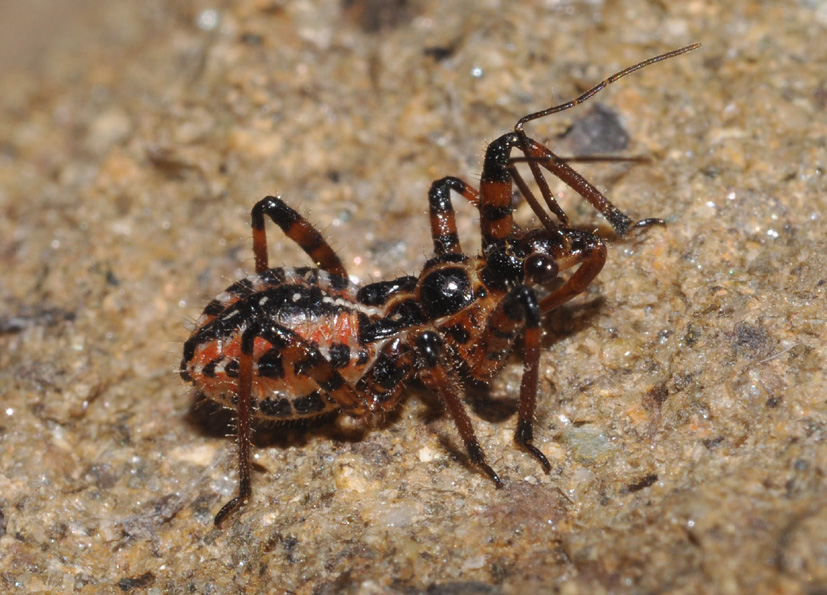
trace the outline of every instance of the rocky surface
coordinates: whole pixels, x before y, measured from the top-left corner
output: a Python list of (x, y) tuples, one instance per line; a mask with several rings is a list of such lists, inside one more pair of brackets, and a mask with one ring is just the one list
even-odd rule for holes
[[(817, 1), (791, 3), (519, 2), (347, 1), (127, 2), (78, 3), (78, 11), (49, 10), (39, 19), (0, 19), (18, 44), (0, 65), (0, 579), (4, 592), (216, 592), (376, 593), (823, 592), (827, 587), (825, 326), (827, 279), (825, 228), (827, 5)], [(530, 125), (530, 134), (565, 154), (602, 153), (645, 156), (649, 162), (578, 165), (616, 204), (636, 218), (663, 216), (668, 224), (626, 241), (612, 241), (608, 265), (588, 292), (547, 319), (536, 436), (553, 465), (550, 475), (511, 443), (521, 368), (518, 352), (489, 389), (468, 396), (477, 435), (506, 485), (500, 491), (468, 464), (457, 434), (430, 394), (414, 387), (399, 412), (364, 429), (332, 424), (302, 432), (275, 429), (258, 434), (253, 501), (217, 531), (211, 517), (236, 488), (233, 450), (224, 417), (197, 405), (175, 372), (190, 323), (215, 294), (253, 269), (248, 219), (254, 201), (277, 192), (321, 226), (355, 276), (369, 280), (417, 271), (430, 251), (425, 197), (431, 180), (453, 173), (476, 183), (485, 144), (510, 128), (519, 116), (571, 98), (622, 67), (694, 41), (702, 50), (651, 67), (617, 83), (584, 106)], [(557, 187), (567, 212), (581, 225), (606, 227), (573, 193)], [(272, 263), (308, 264), (301, 252), (271, 233)], [(471, 208), (459, 207), (460, 233), (469, 251), (475, 249), (477, 223)]]

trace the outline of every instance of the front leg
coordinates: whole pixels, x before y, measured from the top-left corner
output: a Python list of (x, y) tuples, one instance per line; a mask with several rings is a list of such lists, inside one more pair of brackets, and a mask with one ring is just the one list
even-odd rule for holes
[(622, 237), (635, 225), (634, 221), (622, 212), (612, 203), (592, 184), (578, 172), (568, 165), (567, 160), (560, 158), (549, 149), (526, 136), (523, 149), (528, 160), (529, 165), (538, 183), (542, 180), (541, 188), (547, 200), (546, 193), (550, 192), (539, 169), (540, 165), (546, 169), (570, 187), (584, 198), (605, 217), (618, 235)]
[(607, 249), (601, 240), (595, 235), (577, 230), (565, 229), (560, 231), (560, 241), (554, 250), (553, 257), (560, 271), (579, 265), (576, 271), (566, 280), (564, 284), (542, 299), (540, 303), (540, 309), (543, 314), (550, 312), (570, 300), (584, 291), (602, 269), (606, 261), (607, 255)]
[(541, 309), (534, 289), (528, 286), (520, 286), (511, 290), (499, 304), (489, 318), (486, 330), (481, 338), (479, 348), (475, 350), (469, 361), (469, 367), (476, 378), (488, 378), (501, 367), (521, 329), (523, 330), (524, 366), (520, 392), (520, 400), (517, 427), (515, 433), (515, 442), (526, 450), (540, 462), (546, 472), (550, 472), (550, 465), (547, 459), (539, 449), (533, 445), (533, 424), (537, 398), (541, 329)]

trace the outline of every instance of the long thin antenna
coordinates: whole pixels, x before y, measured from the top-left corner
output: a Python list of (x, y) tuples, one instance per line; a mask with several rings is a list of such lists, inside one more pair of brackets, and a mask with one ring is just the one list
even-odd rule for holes
[(569, 109), (587, 100), (610, 84), (629, 74), (655, 63), (664, 60), (695, 50), (701, 47), (701, 43), (695, 43), (688, 46), (678, 49), (653, 57), (623, 70), (606, 79), (577, 98), (568, 102), (537, 112), (525, 116), (518, 121), (514, 128), (515, 132), (523, 134), (524, 123), (537, 119), (562, 111)]

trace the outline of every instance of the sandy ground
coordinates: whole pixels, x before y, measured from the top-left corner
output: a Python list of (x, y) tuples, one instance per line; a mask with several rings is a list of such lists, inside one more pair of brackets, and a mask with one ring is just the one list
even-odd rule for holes
[[(425, 0), (323, 2), (252, 0), (228, 3), (116, 1), (44, 4), (37, 15), (0, 5), (5, 53), (0, 65), (0, 583), (4, 592), (384, 593), (823, 592), (827, 589), (825, 321), (827, 282), (825, 223), (827, 4), (819, 0), (792, 2), (484, 1), (443, 3)], [(396, 414), (365, 429), (331, 425), (302, 432), (277, 430), (258, 435), (253, 501), (218, 530), (211, 517), (236, 489), (233, 446), (223, 417), (195, 401), (175, 372), (194, 317), (224, 287), (253, 270), (248, 211), (261, 196), (279, 192), (323, 229), (353, 274), (364, 280), (418, 272), (430, 249), (425, 197), (431, 180), (451, 174), (477, 182), (483, 148), (527, 113), (567, 100), (624, 66), (695, 41), (702, 50), (652, 67), (619, 82), (584, 106), (530, 125), (530, 134), (565, 154), (602, 153), (647, 156), (648, 162), (579, 165), (580, 169), (634, 218), (662, 216), (668, 224), (626, 241), (610, 241), (609, 264), (584, 295), (546, 319), (536, 440), (553, 464), (550, 475), (511, 443), (521, 368), (519, 351), (489, 388), (468, 395), (476, 432), (505, 485), (501, 491), (468, 463), (455, 429), (429, 393), (415, 386)], [(567, 210), (579, 225), (607, 227), (573, 193), (556, 187)], [(271, 231), (272, 262), (308, 265), (305, 255)], [(469, 252), (478, 240), (474, 212), (459, 206), (460, 234)]]

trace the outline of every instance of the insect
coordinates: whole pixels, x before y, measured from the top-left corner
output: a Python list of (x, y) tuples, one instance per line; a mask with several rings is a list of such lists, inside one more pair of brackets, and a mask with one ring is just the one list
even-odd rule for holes
[[(572, 101), (523, 117), (513, 129), (487, 146), (478, 191), (455, 176), (434, 181), (428, 195), (434, 254), (419, 274), (360, 286), (352, 282), (339, 257), (312, 224), (278, 197), (268, 196), (254, 205), (251, 215), (256, 273), (231, 285), (207, 305), (185, 346), (179, 374), (205, 396), (236, 411), (239, 482), (238, 494), (220, 509), (215, 518), (216, 526), (251, 497), (251, 423), (254, 418), (273, 421), (304, 420), (338, 412), (358, 417), (388, 413), (400, 403), (405, 383), (416, 377), (437, 394), (453, 419), (471, 461), (501, 487), (501, 479), (488, 464), (462, 402), (460, 373), (485, 383), (501, 368), (519, 338), (524, 357), (515, 442), (537, 460), (547, 473), (551, 467), (546, 457), (533, 443), (533, 419), (537, 398), (542, 316), (582, 293), (605, 265), (608, 250), (598, 236), (573, 228), (551, 192), (541, 169), (545, 169), (575, 190), (602, 214), (619, 236), (663, 221), (651, 218), (634, 223), (564, 160), (523, 132), (526, 123), (576, 106), (622, 77), (651, 64), (699, 48), (697, 43), (650, 59), (618, 72)], [(269, 268), (264, 218), (269, 218), (315, 262), (315, 268)], [(451, 200), (452, 191), (466, 198), (479, 212), (482, 241), (482, 253), (472, 257), (462, 252)], [(541, 226), (527, 229), (513, 222), (513, 183), (530, 206)], [(516, 162), (527, 162), (544, 201), (547, 212), (516, 168)], [(566, 269), (574, 269), (570, 276), (559, 276)], [(515, 147), (523, 157), (510, 157)]]

